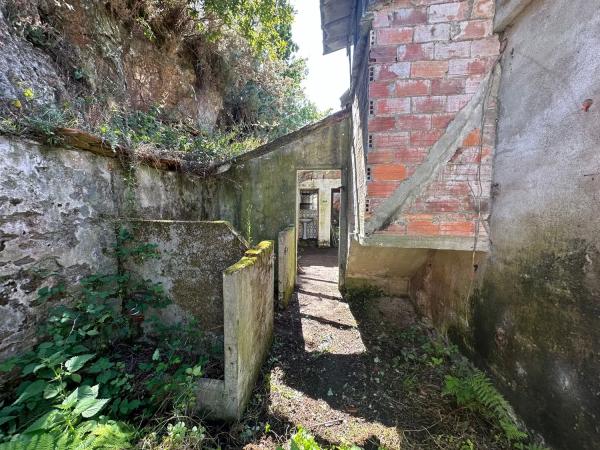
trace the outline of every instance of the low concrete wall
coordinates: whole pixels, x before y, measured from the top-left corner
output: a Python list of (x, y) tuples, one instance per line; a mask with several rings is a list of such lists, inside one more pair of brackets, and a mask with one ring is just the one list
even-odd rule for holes
[(238, 419), (242, 414), (249, 399), (272, 341), (274, 313), (274, 246), (272, 241), (263, 241), (256, 248), (248, 250), (242, 259), (223, 272), (225, 343), (225, 368), (224, 381), (204, 379), (198, 383), (198, 407), (208, 411), (211, 417), (230, 420)]
[(146, 259), (136, 267), (136, 272), (145, 278), (162, 284), (173, 303), (159, 313), (164, 323), (173, 325), (184, 322), (191, 316), (195, 318), (203, 331), (223, 335), (223, 287), (220, 281), (222, 272), (241, 258), (248, 247), (244, 239), (235, 232), (227, 222), (144, 220), (132, 220), (124, 223), (130, 225), (134, 236), (138, 242), (156, 243), (161, 257), (153, 259)]
[(431, 250), (422, 266), (410, 280), (410, 297), (419, 313), (430, 319), (437, 329), (449, 335), (458, 343), (469, 345), (462, 341), (472, 325), (471, 297), (477, 290), (479, 285), (477, 275), (483, 271), (487, 255), (485, 252), (474, 252), (439, 250)]
[(280, 308), (286, 308), (293, 294), (296, 282), (297, 270), (297, 256), (296, 229), (293, 225), (278, 233), (278, 248), (277, 252), (278, 258), (278, 303)]
[(344, 282), (344, 287), (349, 290), (368, 286), (372, 286), (382, 289), (387, 295), (396, 296), (403, 296), (409, 293), (410, 280), (426, 261), (430, 251), (429, 249), (417, 249), (377, 246), (363, 246), (356, 240), (350, 240)]

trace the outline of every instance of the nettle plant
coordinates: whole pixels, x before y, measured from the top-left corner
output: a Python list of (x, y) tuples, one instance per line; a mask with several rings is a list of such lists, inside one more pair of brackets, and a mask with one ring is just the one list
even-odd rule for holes
[[(76, 287), (68, 288), (62, 284), (39, 290), (39, 303), (55, 303), (39, 333), (42, 341), (31, 351), (0, 363), (0, 371), (8, 373), (0, 404), (0, 450), (19, 448), (129, 448), (135, 436), (134, 429), (121, 420), (134, 415), (141, 423), (169, 405), (181, 412), (188, 410), (193, 402), (194, 380), (203, 375), (202, 366), (177, 355), (179, 349), (168, 346), (157, 335), (154, 340), (141, 334), (141, 324), (150, 308), (159, 310), (171, 303), (160, 285), (143, 279), (127, 269), (130, 261), (158, 257), (156, 245), (135, 243), (129, 230), (120, 229), (114, 250), (119, 262), (117, 273), (95, 274), (82, 279)], [(142, 354), (136, 359), (131, 355)]]

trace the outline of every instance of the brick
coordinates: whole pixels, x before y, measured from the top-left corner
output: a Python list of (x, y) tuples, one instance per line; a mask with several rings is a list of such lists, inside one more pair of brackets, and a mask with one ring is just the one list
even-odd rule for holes
[(371, 166), (371, 171), (372, 177), (374, 181), (403, 181), (406, 177), (406, 167), (402, 164), (380, 164)]
[(467, 1), (461, 2), (443, 3), (430, 6), (428, 10), (428, 22), (431, 23), (443, 22), (460, 21), (467, 19), (469, 10)]
[(465, 85), (465, 79), (436, 79), (432, 80), (431, 87), (431, 95), (453, 95), (460, 94), (464, 93)]
[(396, 47), (375, 47), (370, 50), (369, 59), (370, 57), (370, 62), (385, 63), (397, 62), (397, 51)]
[(377, 115), (388, 115), (405, 114), (410, 112), (411, 108), (410, 99), (408, 98), (387, 98), (376, 101), (375, 110)]
[(465, 106), (466, 106), (473, 96), (469, 94), (464, 94), (462, 95), (451, 95), (447, 97), (447, 103), (446, 112), (457, 112), (461, 110)]
[(385, 228), (385, 233), (387, 234), (389, 233), (397, 235), (405, 235), (406, 233), (406, 225), (404, 224), (396, 223), (392, 223)]
[(455, 118), (455, 114), (435, 114), (433, 115), (432, 116), (432, 128), (437, 129), (446, 129), (447, 127), (450, 123)]
[(471, 194), (471, 189), (467, 181), (433, 181), (429, 186), (427, 190), (429, 192), (445, 193), (450, 196), (462, 196)]
[(429, 130), (427, 131), (415, 131), (411, 132), (410, 141), (411, 146), (419, 147), (432, 146), (442, 136), (443, 132), (442, 130)]
[(401, 97), (406, 97), (415, 96), (428, 95), (430, 91), (431, 81), (427, 80), (404, 80), (396, 82), (394, 90), (394, 95)]
[(452, 40), (457, 41), (478, 39), (491, 36), (492, 34), (492, 20), (472, 20), (460, 22), (458, 24), (457, 30), (452, 32)]
[(413, 40), (418, 43), (421, 42), (444, 41), (448, 41), (450, 38), (450, 28), (449, 24), (437, 24), (433, 25), (420, 25), (415, 27), (414, 35)]
[(398, 61), (414, 61), (429, 60), (433, 59), (434, 51), (434, 43), (425, 43), (421, 44), (415, 43), (410, 44), (402, 45), (398, 47)]
[(454, 198), (452, 199), (427, 201), (425, 205), (425, 210), (429, 212), (455, 212), (462, 211), (466, 209), (470, 209), (470, 205), (465, 205), (462, 200)]
[[(411, 0), (411, 4), (418, 6), (426, 6), (434, 4), (447, 3), (453, 1), (451, 0)], [(456, 1), (460, 1), (458, 0), (453, 0)]]
[(439, 225), (432, 222), (433, 221), (420, 220), (415, 221), (409, 221), (407, 225), (407, 234), (412, 235), (435, 235), (439, 234)]
[(375, 67), (375, 79), (378, 81), (385, 81), (406, 78), (410, 77), (410, 63), (406, 62), (398, 62), (400, 63), (385, 64)]
[(471, 42), (471, 56), (476, 57), (495, 56), (499, 54), (500, 44), (499, 39), (495, 36), (489, 38), (477, 40)]
[(455, 58), (466, 58), (471, 56), (471, 42), (463, 41), (464, 42), (441, 43), (439, 42), (435, 44), (435, 60), (441, 60)]
[(494, 0), (475, 0), (474, 3), (472, 13), (472, 18), (478, 18), (493, 19), (494, 15)]
[(396, 152), (392, 151), (386, 151), (372, 150), (367, 153), (367, 159), (369, 164), (377, 164), (388, 163), (393, 162), (396, 158)]
[(403, 213), (402, 218), (405, 222), (426, 221), (432, 222), (435, 218), (436, 217), (434, 214), (420, 213), (410, 213), (408, 214), (404, 214)]
[(469, 94), (476, 93), (484, 78), (483, 76), (479, 75), (474, 75), (466, 79), (465, 86), (465, 93)]
[(373, 16), (373, 27), (376, 28), (388, 27), (390, 24), (390, 16), (386, 10), (380, 10), (378, 11), (374, 11)]
[(465, 138), (462, 144), (465, 147), (470, 147), (477, 146), (481, 144), (481, 130), (479, 129), (475, 129)]
[(446, 108), (446, 97), (442, 96), (433, 96), (429, 97), (422, 97), (424, 98), (416, 97), (412, 97), (412, 113), (426, 113), (445, 112)]
[(444, 235), (453, 236), (470, 236), (474, 235), (476, 228), (474, 222), (451, 222), (447, 223), (441, 222), (439, 228), (440, 234)]
[(370, 119), (369, 118), (368, 128), (369, 132), (373, 132), (388, 131), (395, 129), (395, 119), (392, 117), (375, 117)]
[(416, 78), (439, 78), (444, 76), (447, 74), (449, 67), (449, 61), (419, 61), (412, 63), (411, 69), (411, 77)]
[(418, 25), (427, 23), (428, 18), (426, 9), (422, 8), (417, 9), (413, 8), (407, 8), (405, 9), (401, 9), (394, 11), (392, 17), (391, 22), (392, 26)]
[(449, 61), (449, 65), (448, 74), (451, 76), (459, 76), (478, 75), (482, 75), (486, 73), (488, 64), (486, 60), (480, 59), (456, 59)]
[(376, 40), (377, 44), (382, 46), (389, 45), (395, 45), (407, 43), (412, 42), (413, 34), (413, 28), (385, 28), (377, 30)]
[(399, 183), (393, 182), (369, 182), (367, 188), (368, 196), (373, 197), (379, 197), (383, 198), (388, 197), (394, 192), (397, 187)]
[(369, 98), (385, 98), (389, 97), (394, 85), (386, 82), (369, 82)]
[(404, 115), (397, 118), (396, 129), (403, 131), (422, 130), (427, 130), (431, 129), (431, 115)]
[(413, 148), (409, 148), (401, 149), (395, 152), (394, 156), (396, 160), (405, 164), (419, 164), (423, 162), (427, 156), (428, 152), (426, 148)]
[(374, 137), (374, 147), (377, 149), (394, 149), (405, 148), (409, 146), (410, 137), (409, 133), (404, 132), (402, 133), (396, 133), (376, 134)]

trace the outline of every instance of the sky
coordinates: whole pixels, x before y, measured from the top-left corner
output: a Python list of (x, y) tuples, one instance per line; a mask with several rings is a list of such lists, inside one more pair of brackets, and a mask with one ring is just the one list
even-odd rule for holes
[(331, 109), (337, 112), (340, 108), (340, 98), (349, 86), (348, 62), (345, 49), (323, 56), (322, 33), (320, 25), (320, 15), (319, 0), (291, 0), (296, 12), (295, 21), (292, 30), (294, 42), (299, 46), (298, 56), (308, 59), (308, 76), (304, 84), (307, 95), (321, 110)]

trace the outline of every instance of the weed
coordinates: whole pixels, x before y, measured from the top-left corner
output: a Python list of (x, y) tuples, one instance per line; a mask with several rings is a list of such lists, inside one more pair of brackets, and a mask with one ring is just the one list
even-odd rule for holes
[(134, 272), (126, 269), (132, 262), (157, 257), (156, 245), (135, 242), (130, 231), (120, 229), (113, 251), (120, 262), (117, 273), (94, 274), (84, 278), (75, 286), (57, 285), (40, 289), (38, 299), (39, 304), (56, 303), (40, 330), (41, 342), (31, 351), (5, 361), (0, 367), (0, 371), (11, 372), (10, 386), (5, 386), (0, 412), (0, 449), (19, 448), (130, 448), (136, 435), (135, 428), (119, 419), (136, 417), (139, 423), (146, 423), (157, 414), (170, 414), (178, 420), (164, 431), (165, 448), (178, 448), (177, 442), (203, 439), (203, 430), (186, 425), (184, 418), (188, 416), (195, 401), (196, 380), (203, 375), (207, 359), (177, 346), (178, 340), (169, 340), (166, 344), (161, 336), (154, 342), (149, 335), (140, 340), (141, 324), (149, 310), (160, 310), (170, 303), (160, 285), (143, 280)]
[(503, 432), (505, 438), (512, 447), (520, 450), (534, 448), (530, 444), (526, 444), (528, 434), (520, 430), (511, 407), (485, 374), (478, 369), (462, 377), (447, 375), (445, 379), (444, 394), (454, 397), (458, 405), (466, 407), (491, 419)]

